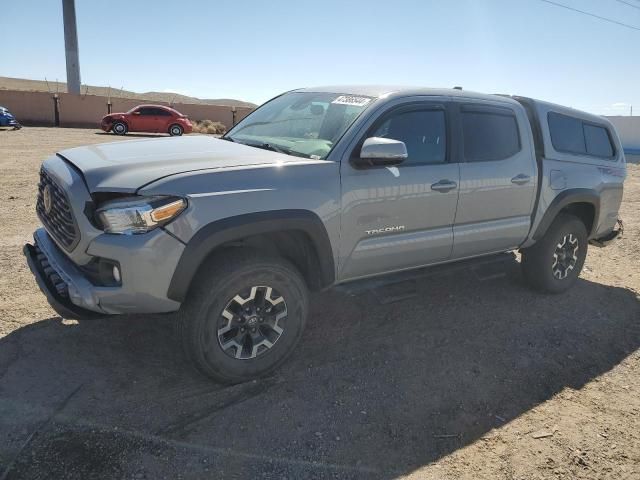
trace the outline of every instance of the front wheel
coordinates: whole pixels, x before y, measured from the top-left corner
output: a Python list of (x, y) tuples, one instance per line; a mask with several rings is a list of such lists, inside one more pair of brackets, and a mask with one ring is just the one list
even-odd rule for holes
[(181, 136), (183, 133), (183, 127), (177, 124), (174, 124), (170, 126), (169, 130), (169, 134), (172, 136)]
[(263, 376), (273, 371), (289, 356), (301, 337), (306, 320), (308, 307), (308, 292), (303, 278), (294, 266), (282, 258), (266, 256), (258, 252), (237, 249), (228, 251), (209, 260), (203, 267), (192, 283), (192, 289), (179, 315), (178, 325), (185, 353), (204, 374), (222, 383), (238, 383)]
[(531, 286), (537, 290), (549, 293), (559, 293), (565, 291), (575, 284), (585, 262), (588, 244), (588, 235), (584, 223), (578, 218), (569, 214), (560, 214), (553, 222), (543, 237), (533, 246), (523, 250), (522, 255), (522, 266), (524, 277)]
[(118, 121), (113, 124), (112, 128), (112, 132), (117, 135), (124, 135), (128, 132), (128, 128), (126, 124), (123, 122)]

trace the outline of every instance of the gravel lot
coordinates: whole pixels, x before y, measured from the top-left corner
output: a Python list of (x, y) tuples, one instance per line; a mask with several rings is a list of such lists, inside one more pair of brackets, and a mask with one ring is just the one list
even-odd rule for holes
[[(639, 479), (640, 465), (640, 165), (630, 165), (622, 213), (626, 228), (625, 237), (606, 249), (591, 248), (583, 275), (575, 288), (563, 296), (537, 295), (524, 286), (516, 261), (507, 261), (503, 276), (488, 268), (394, 278), (396, 283), (356, 285), (315, 295), (306, 334), (290, 361), (272, 378), (233, 387), (217, 386), (190, 369), (174, 341), (171, 316), (108, 318), (82, 323), (61, 319), (49, 308), (27, 268), (20, 250), (38, 224), (33, 208), (40, 161), (61, 148), (123, 139), (83, 129), (25, 128), (20, 131), (0, 130), (0, 272), (0, 479), (88, 478), (281, 478), (550, 479)], [(393, 296), (397, 291), (410, 291), (410, 299)]]

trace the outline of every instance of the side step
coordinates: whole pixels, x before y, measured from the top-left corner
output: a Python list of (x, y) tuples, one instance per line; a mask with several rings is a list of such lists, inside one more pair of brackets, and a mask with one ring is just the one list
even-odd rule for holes
[(469, 271), (480, 281), (486, 281), (506, 276), (506, 271), (515, 262), (516, 256), (514, 252), (507, 252), (454, 262), (378, 276), (373, 278), (352, 281), (333, 287), (339, 291), (353, 296), (385, 286), (385, 294), (378, 299), (383, 305), (415, 296), (417, 292), (415, 281), (438, 275), (450, 275), (462, 271)]

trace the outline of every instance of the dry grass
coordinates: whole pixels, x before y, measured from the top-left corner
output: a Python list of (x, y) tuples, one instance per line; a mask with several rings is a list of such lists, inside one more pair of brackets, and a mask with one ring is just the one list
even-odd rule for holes
[(226, 126), (222, 123), (217, 121), (207, 120), (192, 120), (191, 122), (193, 125), (193, 132), (197, 133), (212, 134), (222, 135), (222, 134), (226, 133)]

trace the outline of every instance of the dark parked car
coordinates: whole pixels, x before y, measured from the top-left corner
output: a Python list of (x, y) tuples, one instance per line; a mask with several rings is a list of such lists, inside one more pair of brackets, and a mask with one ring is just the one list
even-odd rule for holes
[(186, 116), (171, 108), (160, 105), (140, 105), (124, 113), (113, 113), (103, 117), (101, 124), (101, 128), (106, 132), (112, 131), (115, 135), (124, 135), (129, 132), (169, 133), (172, 136), (179, 136), (185, 133), (191, 133), (192, 129), (192, 125)]
[(4, 127), (9, 126), (20, 130), (21, 126), (15, 118), (9, 111), (9, 110), (2, 106), (0, 106), (0, 127)]

